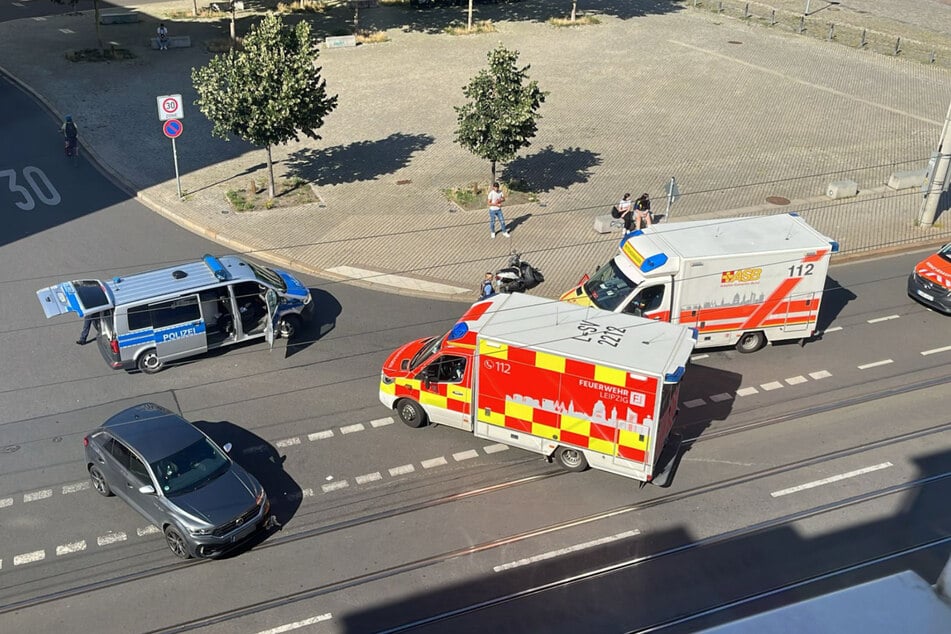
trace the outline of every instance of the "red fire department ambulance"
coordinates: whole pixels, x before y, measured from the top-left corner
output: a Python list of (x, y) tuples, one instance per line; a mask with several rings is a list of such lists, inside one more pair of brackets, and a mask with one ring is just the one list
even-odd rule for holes
[(907, 286), (908, 295), (931, 308), (945, 314), (951, 314), (951, 243), (945, 245), (937, 252), (917, 264), (908, 279)]
[(565, 301), (696, 327), (699, 332), (697, 348), (735, 345), (740, 352), (754, 352), (769, 342), (812, 337), (815, 330), (831, 253), (838, 251), (838, 244), (815, 230), (795, 213), (769, 216), (695, 221), (658, 225), (625, 235), (619, 246), (619, 254), (560, 298)]
[[(383, 366), (379, 399), (410, 427), (421, 427), (428, 422), (459, 428), (479, 437), (553, 457), (567, 470), (580, 471), (590, 467), (662, 485), (669, 475), (659, 460), (677, 414), (679, 384), (696, 341), (694, 329), (520, 294), (500, 294), (474, 304), (446, 335), (409, 342), (391, 354)], [(671, 445), (664, 460), (677, 449)]]

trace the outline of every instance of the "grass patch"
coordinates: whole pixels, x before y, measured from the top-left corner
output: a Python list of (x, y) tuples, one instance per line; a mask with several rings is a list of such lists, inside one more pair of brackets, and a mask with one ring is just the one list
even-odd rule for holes
[(296, 176), (286, 179), (279, 179), (275, 186), (275, 198), (268, 200), (267, 178), (256, 179), (249, 178), (245, 187), (226, 191), (225, 195), (235, 212), (243, 212), (256, 210), (300, 206), (320, 201), (306, 180)]
[(184, 21), (203, 18), (207, 19), (212, 18), (219, 18), (222, 14), (219, 12), (212, 11), (208, 6), (203, 8), (199, 8), (197, 16), (192, 10), (171, 10), (164, 12), (165, 17), (170, 21)]
[[(453, 202), (464, 210), (468, 211), (483, 209), (487, 209), (487, 198), (490, 187), (488, 183), (472, 182), (465, 186), (445, 189), (443, 193), (447, 200)], [(529, 185), (521, 180), (514, 180), (510, 182), (501, 182), (501, 189), (506, 198), (505, 205), (516, 205), (534, 202), (538, 201), (537, 194), (531, 191)]]
[(482, 33), (490, 33), (497, 31), (491, 20), (485, 20), (474, 22), (471, 30), (467, 29), (467, 24), (454, 20), (443, 31), (451, 35), (466, 35)]
[(331, 4), (323, 0), (303, 0), (293, 1), (287, 2), (278, 2), (276, 8), (276, 12), (285, 14), (294, 13), (325, 13)]
[(589, 15), (577, 15), (575, 20), (573, 22), (570, 18), (549, 18), (547, 22), (550, 25), (556, 27), (565, 27), (591, 25), (596, 25), (602, 23), (597, 17)]
[(386, 33), (382, 31), (374, 31), (370, 32), (361, 32), (356, 35), (356, 39), (359, 44), (371, 44), (387, 42), (389, 39)]
[(67, 60), (74, 62), (101, 62), (118, 61), (135, 59), (137, 56), (127, 49), (115, 47), (105, 49), (101, 49), (95, 48), (70, 50), (66, 52), (65, 56)]

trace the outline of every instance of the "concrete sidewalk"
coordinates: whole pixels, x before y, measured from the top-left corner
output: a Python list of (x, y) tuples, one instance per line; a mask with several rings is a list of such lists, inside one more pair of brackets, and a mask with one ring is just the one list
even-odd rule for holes
[[(139, 56), (127, 62), (73, 64), (64, 58), (64, 50), (96, 46), (91, 16), (62, 16), (0, 24), (1, 70), (38, 95), (57, 114), (71, 112), (79, 121), (83, 146), (105, 171), (154, 209), (225, 246), (334, 281), (357, 281), (400, 292), (463, 300), (474, 299), (483, 272), (501, 266), (512, 248), (543, 271), (547, 281), (533, 292), (555, 298), (615, 252), (620, 234), (595, 234), (591, 224), (625, 193), (651, 192), (657, 211), (664, 212), (663, 185), (674, 175), (683, 194), (666, 221), (798, 211), (852, 255), (951, 240), (947, 213), (930, 231), (914, 227), (921, 198), (917, 189), (893, 191), (884, 186), (892, 172), (923, 168), (936, 145), (951, 96), (951, 71), (814, 39), (800, 37), (662, 1), (644, 3), (649, 9), (618, 16), (617, 1), (586, 2), (592, 12), (602, 6), (601, 25), (558, 30), (536, 19), (516, 19), (518, 10), (537, 17), (540, 0), (483, 8), (483, 18), (502, 10), (496, 33), (464, 37), (389, 27), (390, 42), (322, 51), (319, 62), (330, 92), (339, 95), (339, 107), (327, 120), (319, 143), (307, 139), (273, 149), (278, 172), (307, 179), (321, 198), (321, 204), (236, 213), (224, 195), (264, 176), (264, 150), (211, 137), (209, 123), (195, 107), (190, 71), (211, 59), (204, 43), (228, 36), (227, 21), (174, 21), (168, 11), (190, 11), (187, 0), (141, 7), (142, 23), (102, 26), (105, 38)], [(500, 43), (520, 51), (520, 60), (548, 94), (534, 144), (504, 168), (503, 178), (524, 178), (539, 194), (540, 202), (505, 208), (512, 237), (489, 239), (487, 211), (452, 211), (441, 190), (488, 179), (488, 166), (452, 142), (456, 105), (463, 103), (462, 87), (486, 62), (486, 53)], [(177, 143), (185, 199), (177, 197), (170, 146), (158, 122), (156, 96), (180, 93), (185, 97), (184, 133)], [(159, 52), (147, 47), (159, 20), (166, 23), (171, 35), (190, 35), (193, 47)], [(398, 22), (397, 7), (361, 11), (362, 28), (380, 28)], [(833, 200), (824, 195), (829, 183), (843, 178), (859, 183), (859, 197)], [(936, 23), (951, 7), (937, 0), (918, 0), (914, 15)], [(439, 25), (452, 9), (433, 9), (423, 17)]]

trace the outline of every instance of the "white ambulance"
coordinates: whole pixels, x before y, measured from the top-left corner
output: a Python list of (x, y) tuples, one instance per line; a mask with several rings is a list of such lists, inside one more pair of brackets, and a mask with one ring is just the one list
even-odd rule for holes
[(628, 313), (696, 328), (699, 333), (697, 348), (734, 345), (741, 353), (755, 352), (768, 342), (808, 338), (814, 335), (831, 254), (838, 251), (838, 243), (820, 234), (795, 213), (772, 216), (692, 221), (659, 225), (626, 234), (620, 243), (619, 254), (560, 298), (565, 301), (583, 305), (593, 305), (608, 311)]
[(480, 437), (555, 458), (562, 467), (576, 472), (590, 467), (658, 484), (666, 483), (679, 444), (668, 440), (678, 409), (679, 386), (696, 339), (693, 329), (521, 294), (500, 294), (474, 304), (446, 335), (409, 342), (392, 353), (383, 366), (379, 396), (411, 428), (433, 423), (459, 428)]

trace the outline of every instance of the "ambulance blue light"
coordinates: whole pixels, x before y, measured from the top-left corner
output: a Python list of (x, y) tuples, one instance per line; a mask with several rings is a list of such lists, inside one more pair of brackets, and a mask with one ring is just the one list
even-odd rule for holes
[(667, 263), (669, 257), (664, 253), (660, 253), (651, 256), (645, 259), (639, 268), (644, 274), (660, 267)]
[(699, 332), (697, 328), (690, 328), (691, 335), (694, 341), (698, 341), (698, 332)]
[(790, 212), (787, 214), (793, 217), (799, 217), (800, 214), (797, 212)]
[(468, 325), (464, 322), (459, 322), (453, 326), (448, 335), (446, 340), (452, 341), (457, 340), (463, 337), (467, 334), (469, 330)]
[(229, 275), (228, 272), (219, 260), (215, 257), (209, 254), (203, 256), (203, 262), (207, 265), (214, 275), (219, 281), (225, 281), (229, 279)]
[(673, 372), (666, 374), (664, 378), (664, 383), (676, 383), (680, 381), (683, 376), (685, 372), (685, 366), (680, 366)]
[(832, 253), (836, 253), (839, 252), (840, 247), (838, 242), (834, 240), (830, 240), (831, 249)]

